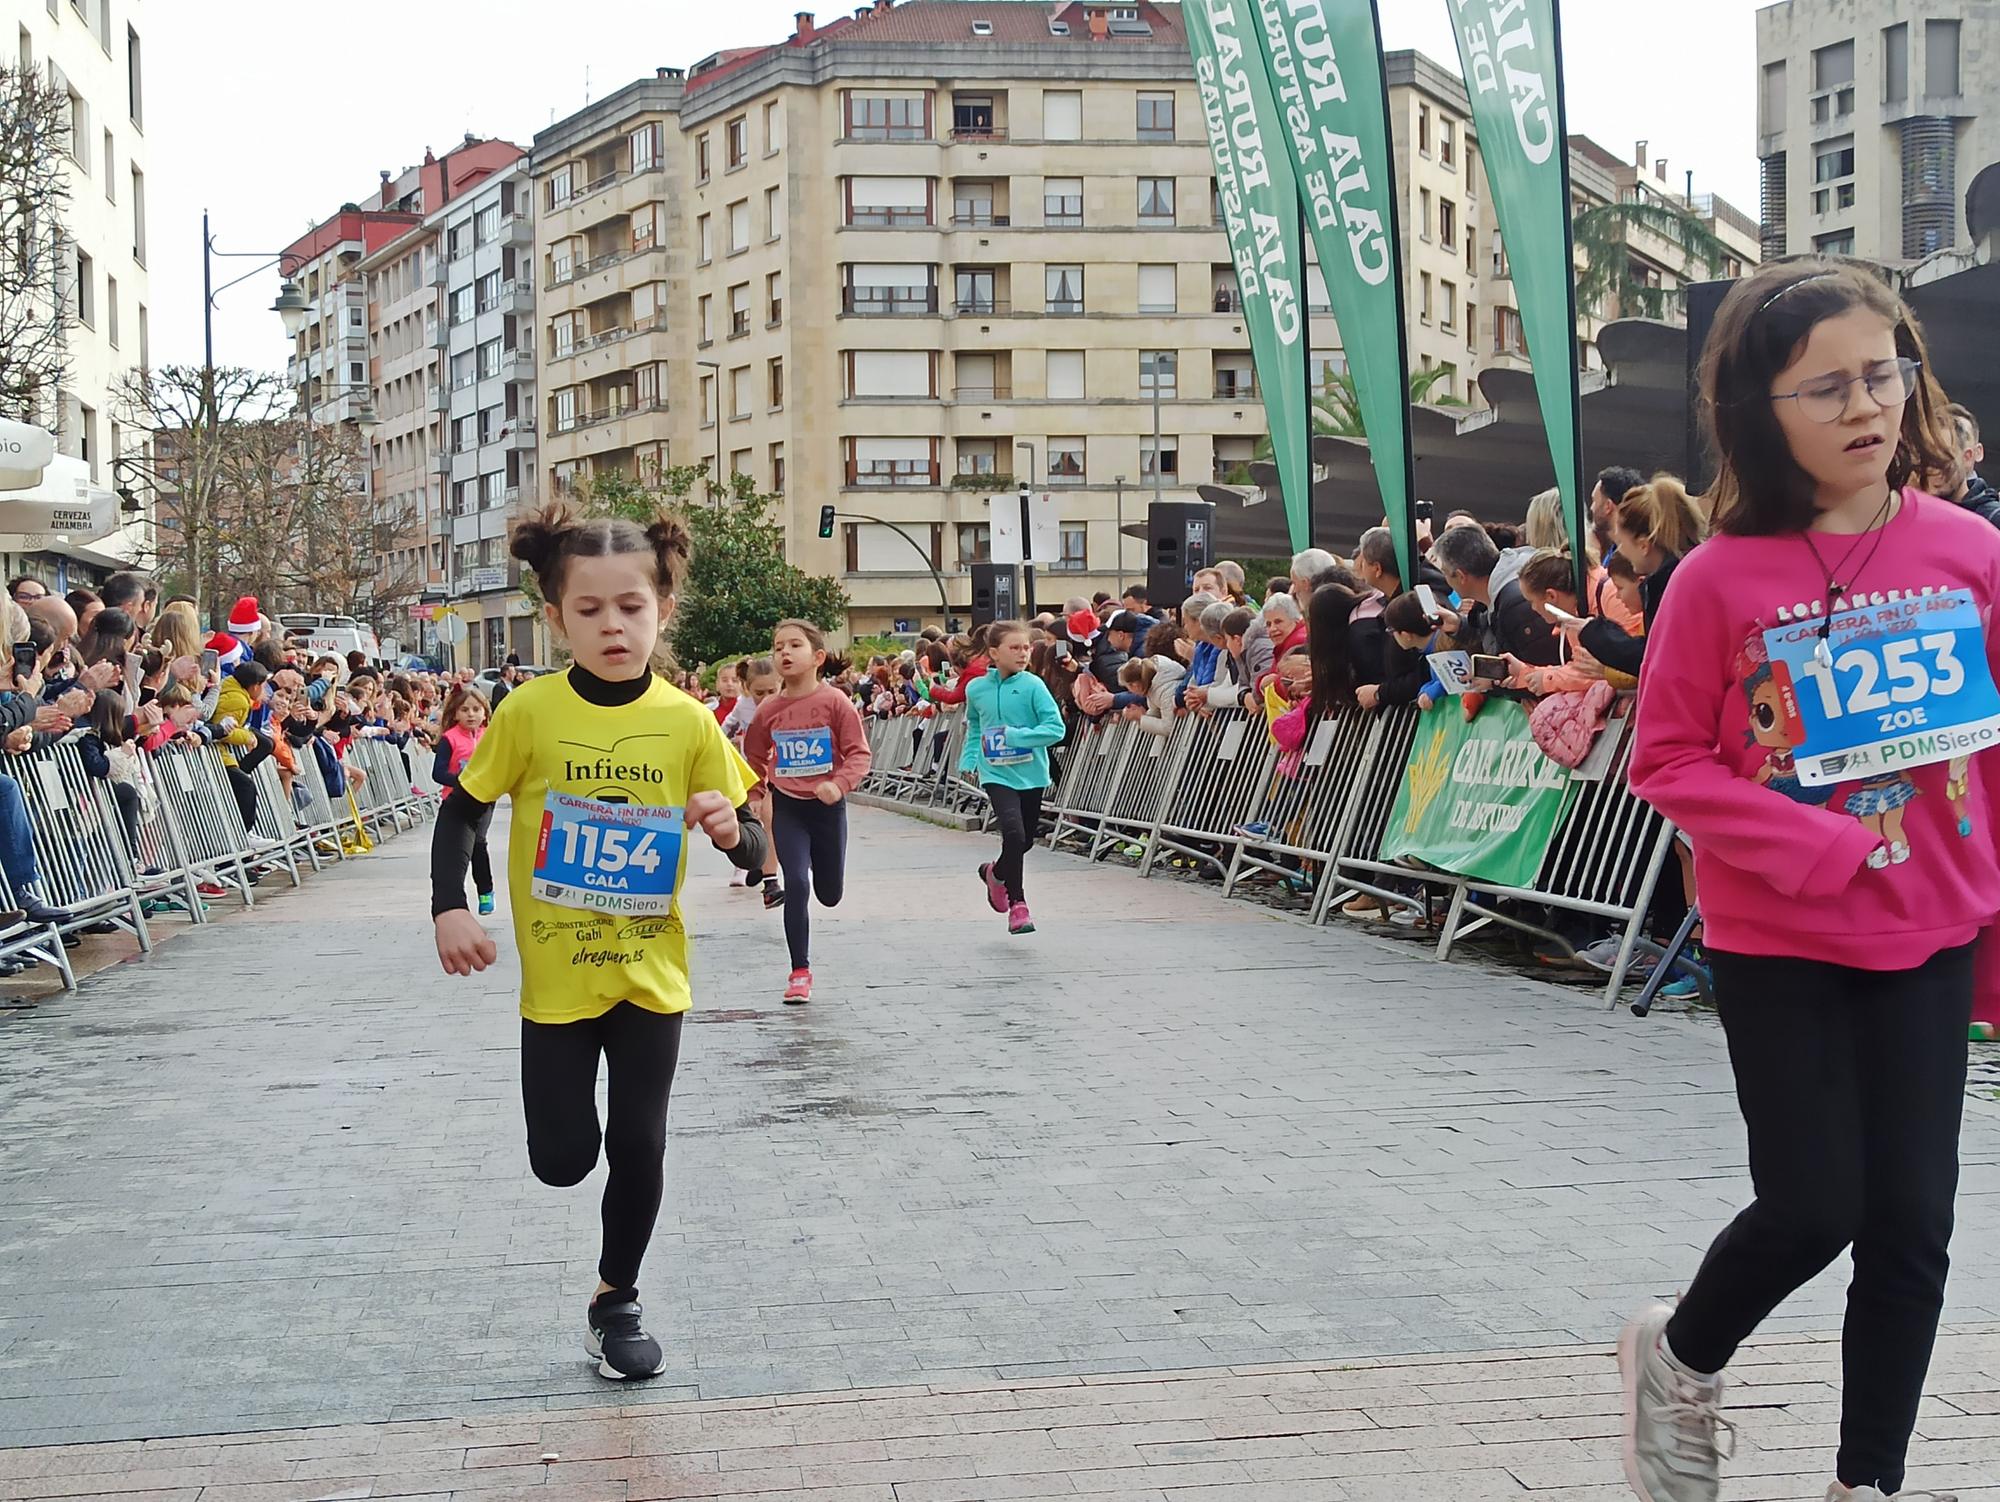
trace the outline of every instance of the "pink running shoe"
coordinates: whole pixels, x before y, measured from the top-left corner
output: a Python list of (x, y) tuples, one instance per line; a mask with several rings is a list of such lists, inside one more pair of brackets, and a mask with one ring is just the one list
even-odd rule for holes
[(988, 902), (994, 912), (1001, 914), (1007, 914), (1009, 910), (1009, 903), (1005, 887), (993, 874), (993, 866), (991, 862), (979, 864), (978, 873), (986, 888)]
[(1026, 904), (1021, 902), (1011, 904), (1008, 915), (1008, 925), (1010, 934), (1025, 934), (1035, 932), (1035, 927)]
[(791, 972), (783, 996), (783, 1002), (788, 1005), (802, 1005), (810, 1002), (812, 991), (812, 978), (809, 969), (800, 968)]

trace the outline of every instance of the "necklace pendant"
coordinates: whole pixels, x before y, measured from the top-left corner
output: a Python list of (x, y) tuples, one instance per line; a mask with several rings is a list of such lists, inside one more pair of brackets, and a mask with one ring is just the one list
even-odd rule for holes
[(1816, 643), (1814, 650), (1814, 658), (1822, 668), (1830, 669), (1832, 665), (1832, 655), (1827, 637), (1823, 634)]

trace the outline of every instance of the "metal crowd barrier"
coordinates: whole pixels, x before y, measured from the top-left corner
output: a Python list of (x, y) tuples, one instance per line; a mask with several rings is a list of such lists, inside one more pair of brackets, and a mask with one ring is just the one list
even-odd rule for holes
[[(1301, 753), (1288, 759), (1272, 741), (1262, 716), (1235, 710), (1178, 719), (1169, 737), (1157, 736), (1122, 718), (1082, 722), (1062, 754), (1047, 803), (1050, 848), (1072, 848), (1094, 859), (1123, 852), (1148, 876), (1160, 862), (1212, 870), (1230, 897), (1261, 876), (1312, 896), (1311, 921), (1324, 924), (1338, 903), (1365, 892), (1383, 903), (1429, 913), (1429, 890), (1449, 899), (1439, 932), (1437, 959), (1448, 959), (1458, 941), (1495, 922), (1566, 945), (1534, 910), (1553, 909), (1588, 915), (1619, 931), (1622, 946), (1605, 995), (1616, 1002), (1673, 839), (1673, 828), (1632, 794), (1625, 778), (1630, 755), (1629, 720), (1614, 720), (1606, 733), (1625, 737), (1601, 781), (1585, 782), (1556, 830), (1534, 885), (1517, 889), (1383, 857), (1381, 852), (1420, 717), (1412, 705), (1374, 713), (1353, 710), (1309, 724)], [(870, 789), (915, 806), (936, 796), (899, 773), (884, 773)], [(899, 744), (892, 720), (870, 728), (884, 752)]]

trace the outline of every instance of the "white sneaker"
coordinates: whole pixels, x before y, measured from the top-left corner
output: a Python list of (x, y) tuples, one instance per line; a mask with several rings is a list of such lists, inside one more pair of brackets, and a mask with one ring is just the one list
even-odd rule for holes
[(246, 835), (246, 842), (251, 852), (265, 852), (281, 848), (281, 842), (275, 841), (252, 832)]
[(1722, 1377), (1698, 1379), (1667, 1358), (1662, 1346), (1664, 1329), (1674, 1311), (1660, 1303), (1641, 1313), (1622, 1331), (1617, 1350), (1625, 1398), (1623, 1459), (1626, 1478), (1642, 1502), (1718, 1502), (1720, 1461), (1733, 1455), (1735, 1427), (1720, 1415)]

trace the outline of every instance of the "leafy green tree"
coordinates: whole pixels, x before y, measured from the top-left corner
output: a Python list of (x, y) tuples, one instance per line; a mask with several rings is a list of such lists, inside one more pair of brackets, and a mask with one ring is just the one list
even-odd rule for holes
[(1676, 205), (1655, 200), (1610, 202), (1581, 209), (1573, 219), (1573, 237), (1585, 263), (1577, 278), (1577, 303), (1580, 314), (1602, 309), (1606, 317), (1640, 317), (1661, 320), (1684, 314), (1684, 290), (1646, 284), (1642, 277), (1643, 263), (1636, 264), (1628, 242), (1634, 231), (1644, 231), (1667, 241), (1684, 253), (1687, 275), (1697, 270), (1709, 279), (1721, 275), (1732, 251), (1703, 221)]
[(661, 468), (650, 484), (614, 471), (593, 475), (578, 488), (586, 511), (648, 523), (663, 503), (686, 518), (693, 540), (691, 571), (681, 589), (670, 637), (676, 655), (686, 667), (748, 655), (768, 649), (771, 629), (779, 619), (802, 618), (833, 631), (844, 625), (848, 599), (835, 580), (808, 574), (785, 560), (783, 531), (771, 517), (777, 497), (759, 493), (750, 478), (733, 474), (712, 501), (689, 499), (700, 485), (706, 495), (707, 464)]

